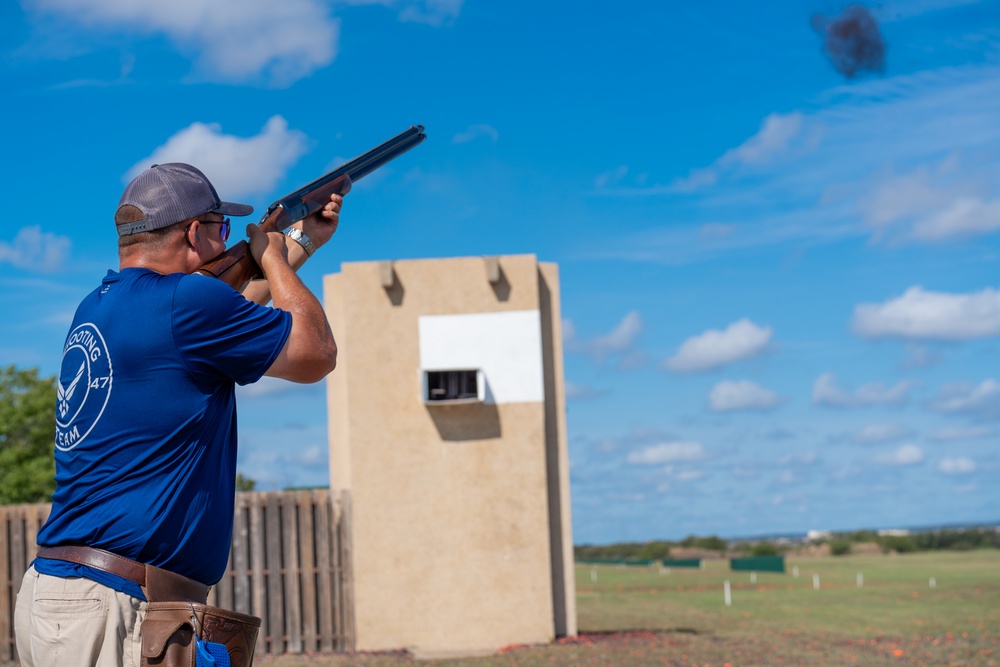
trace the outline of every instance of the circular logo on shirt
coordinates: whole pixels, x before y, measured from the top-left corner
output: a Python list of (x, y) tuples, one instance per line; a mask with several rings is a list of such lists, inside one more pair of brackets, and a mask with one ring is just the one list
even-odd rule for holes
[(102, 416), (111, 394), (113, 375), (111, 360), (106, 343), (99, 329), (93, 323), (84, 323), (74, 328), (70, 333), (65, 344), (61, 369), (57, 385), (56, 428), (55, 446), (62, 451), (69, 451), (82, 442), (92, 430)]

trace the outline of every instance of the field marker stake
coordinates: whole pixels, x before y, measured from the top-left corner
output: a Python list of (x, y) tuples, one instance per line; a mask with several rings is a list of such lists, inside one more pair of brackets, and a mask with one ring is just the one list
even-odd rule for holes
[(798, 579), (799, 575), (799, 569), (797, 565), (793, 567), (793, 577)]
[(931, 588), (935, 588), (936, 586), (936, 579), (932, 576), (929, 580), (929, 587)]
[(751, 584), (756, 583), (757, 577), (757, 573), (755, 572), (751, 572), (750, 578)]
[(597, 581), (597, 572), (596, 567), (592, 567), (591, 572), (591, 579), (592, 583)]
[(862, 589), (863, 585), (863, 574), (862, 572), (858, 572), (856, 576), (857, 587)]
[(731, 593), (730, 584), (729, 580), (724, 580), (724, 600), (727, 607), (731, 606)]
[(814, 590), (819, 590), (820, 588), (820, 578), (818, 574), (814, 574), (813, 577), (813, 586)]

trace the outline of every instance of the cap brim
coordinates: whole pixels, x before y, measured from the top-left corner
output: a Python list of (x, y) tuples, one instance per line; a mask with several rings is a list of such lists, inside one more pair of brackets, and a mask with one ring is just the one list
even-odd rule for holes
[(227, 202), (221, 202), (220, 204), (214, 211), (225, 215), (240, 216), (246, 216), (253, 213), (254, 209), (251, 205)]

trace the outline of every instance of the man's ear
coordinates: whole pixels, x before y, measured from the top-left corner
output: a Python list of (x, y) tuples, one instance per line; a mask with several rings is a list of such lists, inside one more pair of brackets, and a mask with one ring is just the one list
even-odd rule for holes
[(196, 221), (189, 225), (185, 228), (184, 233), (185, 242), (188, 244), (190, 248), (195, 249), (195, 244), (190, 241), (189, 232), (191, 231), (191, 227), (195, 227), (195, 242), (199, 241), (197, 226), (198, 222)]

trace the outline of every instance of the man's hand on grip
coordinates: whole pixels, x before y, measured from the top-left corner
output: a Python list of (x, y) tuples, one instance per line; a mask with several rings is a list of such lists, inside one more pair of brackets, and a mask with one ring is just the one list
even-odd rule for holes
[(315, 213), (292, 225), (298, 227), (307, 235), (318, 248), (330, 240), (338, 227), (339, 215), (344, 198), (338, 194), (331, 194), (328, 202)]
[(266, 275), (269, 263), (279, 261), (287, 265), (288, 261), (287, 249), (284, 236), (279, 232), (264, 233), (256, 224), (251, 223), (247, 225), (246, 231), (248, 236), (251, 254)]

